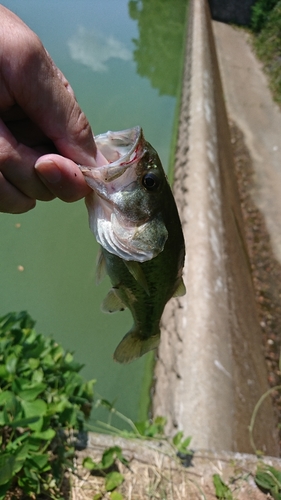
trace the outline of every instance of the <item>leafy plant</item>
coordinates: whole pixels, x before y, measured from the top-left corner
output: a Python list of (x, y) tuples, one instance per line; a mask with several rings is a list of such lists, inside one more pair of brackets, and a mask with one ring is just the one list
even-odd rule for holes
[[(274, 99), (280, 104), (281, 102), (281, 47), (280, 43), (281, 25), (281, 1), (272, 0), (268, 2), (268, 10), (266, 10), (266, 16), (262, 22), (263, 23), (258, 24), (258, 28), (252, 27), (258, 32), (253, 41), (254, 47), (258, 56), (264, 64), (265, 70), (269, 77), (270, 85), (271, 91), (272, 89)], [(257, 2), (253, 8), (258, 8), (261, 2)]]
[(252, 29), (256, 32), (260, 32), (262, 29), (266, 24), (268, 20), (269, 16), (270, 13), (275, 6), (277, 4), (278, 0), (260, 0), (256, 1), (252, 8), (251, 23), (251, 25)]
[(71, 468), (74, 451), (73, 430), (82, 431), (85, 417), (89, 417), (93, 396), (93, 381), (85, 383), (79, 373), (82, 366), (74, 361), (71, 353), (66, 351), (50, 337), (45, 337), (34, 330), (34, 322), (26, 311), (19, 313), (10, 313), (0, 318), (0, 500), (4, 499), (8, 491), (19, 488), (26, 497), (60, 499), (62, 483), (66, 469)]
[(123, 496), (119, 493), (115, 491), (117, 487), (121, 485), (124, 481), (124, 477), (119, 471), (115, 470), (110, 470), (116, 465), (116, 461), (118, 460), (128, 467), (129, 463), (123, 455), (121, 448), (117, 446), (115, 446), (105, 450), (100, 461), (101, 462), (95, 462), (89, 457), (85, 458), (83, 462), (83, 466), (89, 470), (93, 472), (99, 472), (104, 476), (105, 480), (105, 492), (101, 492), (94, 496), (94, 500), (98, 500), (103, 497), (106, 492), (111, 492), (111, 498), (117, 500), (122, 500)]
[(275, 500), (281, 500), (281, 472), (271, 466), (261, 462), (258, 467), (255, 477), (255, 481), (259, 488), (266, 492), (269, 492)]
[(226, 485), (222, 479), (219, 474), (214, 474), (213, 477), (213, 485), (214, 483), (216, 497), (220, 500), (234, 500), (232, 494), (232, 493), (228, 485)]

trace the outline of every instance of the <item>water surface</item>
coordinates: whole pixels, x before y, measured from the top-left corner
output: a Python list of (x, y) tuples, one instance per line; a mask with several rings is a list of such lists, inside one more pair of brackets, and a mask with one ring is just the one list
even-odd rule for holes
[[(158, 151), (164, 166), (168, 164), (172, 131), (180, 73), (185, 0), (130, 1), (120, 0), (3, 0), (3, 4), (20, 16), (39, 36), (52, 57), (71, 83), (81, 107), (87, 115), (95, 134), (111, 130), (119, 130), (137, 125), (142, 125), (146, 137)], [(88, 228), (87, 212), (83, 201), (68, 205), (56, 199), (50, 203), (39, 202), (33, 211), (20, 215), (0, 214), (1, 245), (0, 250), (0, 315), (10, 311), (27, 310), (37, 322), (37, 330), (45, 334), (52, 334), (65, 348), (75, 352), (77, 361), (84, 363), (83, 375), (88, 378), (97, 378), (97, 391), (105, 398), (115, 402), (115, 406), (134, 421), (139, 417), (141, 394), (146, 367), (146, 356), (130, 365), (122, 366), (112, 361), (112, 354), (118, 343), (131, 326), (132, 322), (129, 311), (108, 316), (100, 312), (100, 304), (110, 287), (107, 278), (98, 288), (95, 283), (95, 265), (97, 250), (95, 239)]]

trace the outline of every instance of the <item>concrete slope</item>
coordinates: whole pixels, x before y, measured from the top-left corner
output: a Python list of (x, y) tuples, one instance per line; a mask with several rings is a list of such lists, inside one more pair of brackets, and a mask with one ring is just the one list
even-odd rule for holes
[(273, 100), (269, 89), (267, 80), (260, 63), (255, 56), (251, 47), (248, 34), (243, 31), (219, 22), (213, 22), (213, 27), (228, 114), (236, 123), (244, 134), (246, 143), (251, 155), (255, 172), (255, 186), (252, 192), (253, 201), (264, 215), (275, 256), (281, 264), (281, 110)]
[[(232, 156), (228, 125), (216, 56), (209, 10), (205, 0), (192, 0), (190, 4), (190, 21), (185, 70), (175, 178), (175, 192), (183, 224), (187, 252), (184, 276), (187, 292), (185, 297), (171, 301), (166, 308), (163, 318), (162, 338), (155, 373), (155, 390), (153, 402), (153, 414), (168, 416), (168, 427), (171, 434), (180, 429), (187, 435), (193, 436), (192, 444), (195, 448), (246, 452), (252, 452), (248, 429), (252, 413), (259, 398), (268, 389), (266, 371), (262, 349), (262, 337), (256, 311), (254, 296), (243, 233), (243, 226)], [(277, 436), (273, 430), (277, 427), (269, 400), (261, 409), (256, 422), (255, 437), (258, 448), (270, 455), (278, 454)]]

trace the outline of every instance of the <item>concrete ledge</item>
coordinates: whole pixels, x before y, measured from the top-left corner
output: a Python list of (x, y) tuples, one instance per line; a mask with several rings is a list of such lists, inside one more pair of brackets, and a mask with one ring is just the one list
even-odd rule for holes
[[(192, 444), (194, 448), (234, 451), (246, 453), (252, 452), (250, 444), (248, 428), (254, 407), (261, 395), (268, 389), (266, 369), (262, 349), (262, 336), (258, 320), (244, 236), (239, 199), (234, 172), (230, 138), (214, 43), (209, 10), (206, 0), (190, 0), (189, 37), (187, 43), (186, 60), (175, 172), (175, 193), (182, 220), (187, 252), (184, 276), (187, 292), (185, 297), (171, 301), (166, 308), (163, 318), (162, 338), (155, 373), (155, 391), (153, 399), (153, 414), (167, 416), (170, 435), (180, 429), (187, 435), (193, 435)], [(269, 455), (278, 455), (276, 424), (270, 400), (259, 411), (255, 429), (255, 439), (259, 448)]]
[[(77, 454), (77, 472), (71, 477), (72, 489), (72, 498), (76, 500), (89, 499), (104, 490), (104, 479), (101, 474), (96, 476), (86, 472), (80, 465), (85, 457), (90, 457), (96, 462), (100, 460), (103, 452), (110, 447), (117, 446), (121, 448), (124, 456), (129, 462), (129, 468), (118, 462), (118, 470), (124, 475), (125, 481), (118, 491), (127, 499), (137, 499), (160, 498), (164, 498), (168, 500), (197, 500), (201, 498), (208, 500), (213, 500), (216, 496), (212, 475), (217, 474), (229, 485), (236, 500), (264, 500), (269, 496), (259, 490), (254, 480), (260, 460), (256, 456), (246, 454), (221, 452), (217, 453), (197, 449), (188, 467), (182, 467), (175, 455), (175, 451), (168, 442), (153, 440), (127, 439), (90, 433), (88, 437), (88, 448)], [(274, 467), (280, 471), (280, 459), (269, 457), (263, 457), (263, 463)]]

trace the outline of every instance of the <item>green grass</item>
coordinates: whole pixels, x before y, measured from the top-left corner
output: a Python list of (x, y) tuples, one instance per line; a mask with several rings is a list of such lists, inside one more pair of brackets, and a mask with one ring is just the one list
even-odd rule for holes
[[(259, 58), (263, 62), (265, 70), (269, 78), (270, 86), (274, 99), (281, 106), (281, 0), (279, 0), (271, 11), (264, 14), (263, 20), (263, 24), (258, 23), (259, 29), (259, 33), (255, 32), (254, 16), (255, 11), (253, 11), (252, 24), (254, 31), (253, 45)], [(262, 2), (257, 2), (257, 6)]]

